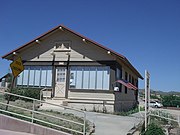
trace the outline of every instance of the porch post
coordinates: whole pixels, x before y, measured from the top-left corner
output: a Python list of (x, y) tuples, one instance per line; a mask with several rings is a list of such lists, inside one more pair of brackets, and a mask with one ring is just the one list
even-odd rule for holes
[(67, 65), (66, 70), (67, 68), (66, 79), (66, 85), (65, 94), (65, 98), (68, 99), (68, 91), (69, 87), (70, 73), (69, 67), (70, 59), (70, 54), (68, 54), (68, 58)]
[(51, 97), (54, 97), (55, 95), (55, 88), (56, 78), (55, 80), (56, 72), (56, 68), (54, 62), (55, 64), (55, 55), (54, 51), (51, 55), (53, 56), (52, 65), (52, 93)]

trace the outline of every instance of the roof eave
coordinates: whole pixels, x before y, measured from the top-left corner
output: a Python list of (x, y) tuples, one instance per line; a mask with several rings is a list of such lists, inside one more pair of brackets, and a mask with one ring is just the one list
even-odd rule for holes
[(126, 57), (125, 60), (126, 61), (128, 65), (131, 65), (129, 66), (133, 69), (131, 70), (135, 70), (134, 71), (138, 76), (139, 78), (143, 80), (144, 79), (140, 73), (136, 70), (136, 67), (135, 69)]
[(109, 51), (116, 56), (124, 60), (132, 69), (133, 70), (136, 72), (139, 77), (139, 78), (144, 79), (141, 75), (132, 65), (125, 56), (122, 55), (114, 51), (113, 50), (106, 47), (86, 37), (82, 35), (81, 34), (74, 31), (61, 24), (62, 25), (59, 25), (45, 33), (41, 35), (27, 43), (19, 47), (20, 48), (15, 49), (1, 57), (4, 59), (8, 59), (9, 60), (11, 59), (7, 57), (10, 57), (10, 55), (13, 55), (13, 52), (17, 52), (31, 44), (37, 40), (44, 37), (54, 31), (60, 27), (62, 27), (67, 30), (71, 32), (72, 33), (73, 33), (78, 36), (85, 39), (90, 42), (102, 48), (102, 49), (106, 49), (104, 50)]
[(13, 54), (13, 52), (17, 52), (18, 51), (25, 47), (26, 47), (34, 42), (39, 39), (42, 38), (52, 32), (58, 28), (62, 26), (63, 25), (59, 25), (53, 28), (47, 32), (41, 35), (27, 43), (21, 46), (16, 49), (13, 50), (6, 54), (2, 56), (3, 59), (7, 59), (10, 60), (7, 58), (8, 56)]

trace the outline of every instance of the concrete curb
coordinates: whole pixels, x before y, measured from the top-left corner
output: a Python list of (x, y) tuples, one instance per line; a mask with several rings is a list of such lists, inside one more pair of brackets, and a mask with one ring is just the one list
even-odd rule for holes
[(138, 131), (139, 128), (143, 125), (144, 121), (143, 119), (141, 122), (140, 121), (137, 125), (133, 125), (135, 126), (133, 127), (128, 131), (127, 135), (134, 135), (135, 132)]

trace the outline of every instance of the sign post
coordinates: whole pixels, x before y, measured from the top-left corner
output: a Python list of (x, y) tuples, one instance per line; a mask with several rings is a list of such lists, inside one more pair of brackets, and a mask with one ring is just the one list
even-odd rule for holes
[(146, 69), (145, 72), (145, 131), (146, 131), (148, 123), (149, 111), (150, 97), (150, 75), (148, 71)]
[[(14, 86), (14, 83), (16, 78), (24, 69), (24, 68), (21, 57), (18, 57), (17, 59), (13, 61), (10, 65), (12, 71), (13, 77), (13, 78), (9, 92), (11, 92)], [(9, 105), (10, 96), (9, 94), (7, 101), (7, 105), (8, 103)], [(6, 111), (8, 109), (8, 105), (6, 107)]]

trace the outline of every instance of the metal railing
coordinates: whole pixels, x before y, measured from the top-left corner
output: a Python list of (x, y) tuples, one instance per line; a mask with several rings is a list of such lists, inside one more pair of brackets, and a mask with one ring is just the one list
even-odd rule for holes
[[(41, 100), (39, 100), (32, 98), (19, 95), (10, 93), (8, 92), (0, 91), (1, 96), (0, 99), (0, 112), (3, 113), (1, 112), (8, 114), (24, 118), (27, 119), (24, 121), (29, 121), (36, 124), (41, 123), (43, 123), (39, 125), (45, 125), (48, 127), (52, 127), (52, 126), (60, 129), (60, 131), (62, 130), (69, 133), (69, 131), (71, 132), (80, 134), (85, 135), (86, 133), (86, 115), (85, 111), (80, 110), (66, 106), (60, 105), (55, 104), (46, 102)], [(81, 122), (64, 118), (57, 115), (57, 116), (53, 114), (42, 112), (38, 110), (38, 106), (42, 103), (44, 103), (50, 105), (55, 106), (58, 108), (60, 108), (66, 110), (74, 111), (77, 113), (81, 113), (82, 119), (81, 117), (82, 121)], [(31, 102), (28, 102), (32, 104), (32, 108), (28, 108), (16, 105), (16, 104), (7, 103), (4, 97), (5, 95), (8, 96), (13, 96), (30, 101)], [(81, 127), (79, 132), (78, 130), (71, 128), (74, 126), (67, 127), (66, 125), (62, 124), (60, 125), (57, 123), (52, 122), (42, 118), (42, 116), (48, 117), (52, 119), (58, 120), (66, 123), (70, 123), (80, 127)], [(23, 113), (21, 113), (14, 111), (15, 109), (19, 110), (29, 112), (27, 116)], [(3, 106), (7, 106), (9, 107), (6, 111), (5, 107), (3, 110)], [(41, 116), (41, 118), (34, 116), (37, 115)], [(14, 108), (14, 109), (10, 109), (10, 108)], [(11, 102), (14, 103), (16, 102)]]
[(51, 91), (50, 98), (52, 94), (52, 88), (49, 88), (46, 87), (40, 90), (40, 101), (42, 101), (42, 97), (44, 97), (43, 92), (44, 91), (46, 91), (46, 100), (48, 96), (47, 97), (48, 93), (48, 91), (51, 89)]
[(180, 127), (180, 114), (175, 114), (174, 112), (174, 114), (160, 110), (157, 110), (151, 109), (149, 115), (152, 116), (153, 116), (165, 119), (171, 121), (177, 122), (179, 125)]

